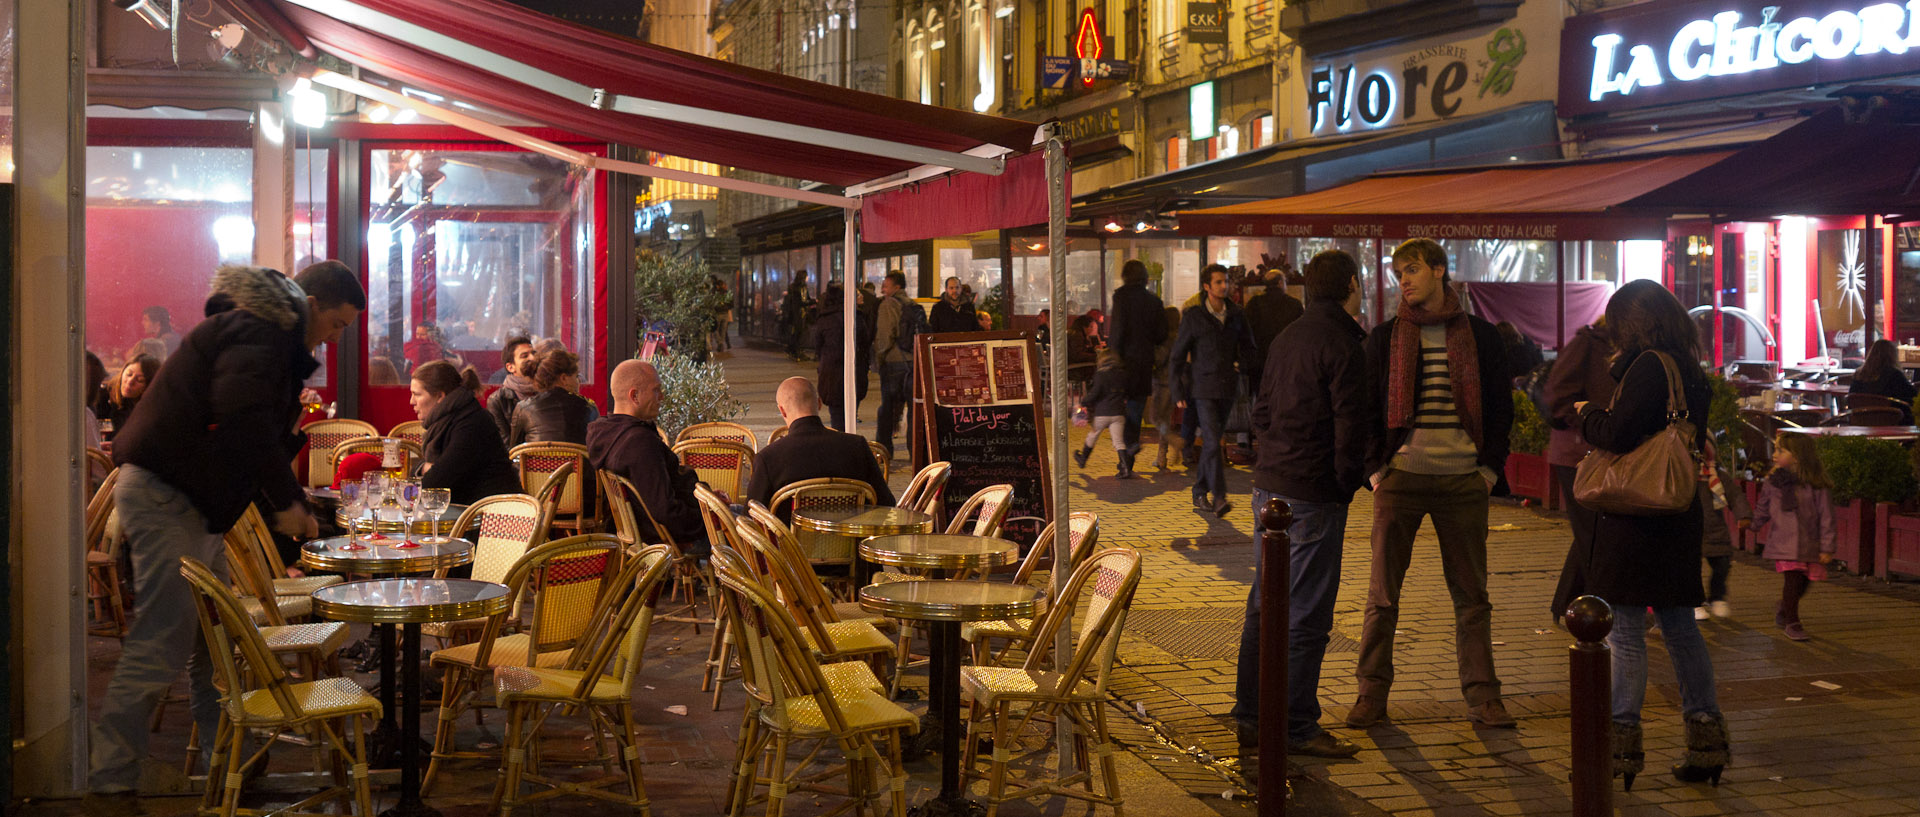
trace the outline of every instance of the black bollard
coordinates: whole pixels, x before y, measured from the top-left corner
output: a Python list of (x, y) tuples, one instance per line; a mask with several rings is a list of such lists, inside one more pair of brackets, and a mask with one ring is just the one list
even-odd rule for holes
[(1287, 758), (1286, 751), (1287, 677), (1290, 595), (1290, 541), (1288, 533), (1293, 518), (1290, 506), (1275, 497), (1259, 510), (1264, 533), (1258, 545), (1261, 549), (1260, 604), (1260, 641), (1259, 728), (1261, 743), (1257, 800), (1261, 817), (1280, 817), (1285, 814), (1288, 789), (1286, 780)]
[(1611, 658), (1606, 639), (1613, 625), (1611, 608), (1599, 597), (1584, 594), (1571, 602), (1564, 616), (1567, 629), (1577, 640), (1570, 648), (1571, 759), (1570, 782), (1574, 817), (1606, 817), (1612, 814), (1612, 730), (1610, 716), (1611, 688)]

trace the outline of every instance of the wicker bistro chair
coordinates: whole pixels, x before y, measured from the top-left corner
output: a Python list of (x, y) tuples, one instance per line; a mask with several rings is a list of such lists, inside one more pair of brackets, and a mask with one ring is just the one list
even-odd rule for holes
[(964, 503), (947, 526), (945, 533), (981, 536), (998, 536), (1011, 505), (1010, 501), (1013, 485), (1004, 483), (988, 486), (979, 490)]
[[(563, 665), (557, 668), (502, 666), (493, 674), (498, 706), (507, 712), (508, 727), (504, 761), (491, 812), (511, 812), (516, 805), (570, 793), (606, 799), (650, 814), (637, 747), (632, 701), (662, 582), (672, 567), (673, 549), (665, 544), (639, 548), (602, 594), (590, 617), (590, 623)], [(538, 733), (549, 717), (562, 709), (585, 713), (596, 731), (614, 734), (629, 790), (624, 794), (611, 790), (608, 782), (573, 783), (539, 775)], [(522, 783), (545, 785), (546, 790), (521, 798)], [(604, 755), (598, 759), (610, 769), (615, 756)]]
[(561, 442), (531, 442), (516, 446), (508, 453), (517, 468), (524, 493), (539, 496), (552, 475), (566, 465), (572, 465), (571, 474), (558, 486), (548, 526), (554, 530), (584, 533), (597, 529), (599, 524), (596, 508), (588, 493), (584, 476), (590, 472), (587, 451), (584, 445)]
[(88, 464), (87, 478), (89, 487), (89, 498), (97, 498), (101, 485), (106, 484), (102, 480), (116, 468), (110, 455), (103, 450), (96, 448), (88, 448), (83, 451)]
[(945, 460), (928, 464), (917, 473), (897, 499), (897, 507), (912, 509), (939, 516), (936, 512), (947, 481), (951, 473), (951, 464)]
[(885, 447), (876, 441), (868, 440), (869, 451), (874, 457), (881, 470), (884, 481), (891, 478), (891, 460)]
[(229, 535), (237, 537), (241, 543), (257, 552), (260, 564), (269, 578), (275, 596), (309, 596), (317, 590), (341, 583), (342, 576), (329, 574), (289, 577), (283, 559), (264, 518), (257, 507), (249, 504)]
[(116, 467), (108, 471), (100, 489), (96, 490), (85, 510), (84, 538), (88, 595), (94, 621), (89, 628), (89, 634), (116, 637), (124, 636), (128, 621), (125, 595), (127, 588), (121, 569), (121, 551), (122, 537), (117, 529), (116, 500), (113, 493), (119, 475)]
[(599, 471), (601, 494), (606, 500), (615, 533), (630, 552), (650, 544), (666, 544), (672, 551), (673, 569), (668, 578), (672, 583), (668, 598), (678, 600), (669, 612), (655, 612), (656, 620), (693, 623), (695, 636), (699, 634), (701, 624), (717, 624), (717, 609), (705, 617), (698, 615), (698, 596), (705, 595), (712, 604), (711, 572), (702, 568), (697, 557), (687, 555), (668, 530), (659, 524), (630, 480), (607, 471)]
[[(980, 739), (991, 737), (992, 745), (988, 778), (987, 815), (993, 817), (1000, 803), (1045, 794), (1063, 795), (1113, 807), (1116, 817), (1122, 813), (1122, 798), (1105, 711), (1106, 685), (1126, 614), (1140, 577), (1139, 551), (1116, 547), (1093, 554), (1074, 571), (1060, 598), (1054, 602), (1036, 627), (1033, 647), (1021, 667), (962, 667), (960, 680), (964, 697), (971, 699), (969, 730), (961, 768), (972, 777)], [(1075, 724), (1073, 749), (1078, 760), (1073, 774), (1007, 792), (1007, 767), (1015, 741), (1038, 718), (1049, 718), (1063, 713)], [(1055, 635), (1071, 618), (1083, 592), (1093, 593), (1073, 640), (1077, 641), (1071, 656), (1055, 657), (1049, 652)], [(1094, 794), (1089, 751), (1098, 758), (1104, 794)]]
[[(871, 688), (835, 678), (807, 646), (805, 633), (771, 593), (751, 576), (744, 559), (724, 546), (716, 548), (715, 567), (722, 587), (726, 613), (739, 637), (745, 657), (742, 680), (752, 700), (737, 748), (735, 770), (727, 799), (728, 814), (740, 815), (757, 788), (765, 786), (769, 815), (781, 815), (787, 794), (803, 786), (810, 787), (816, 778), (802, 778), (816, 756), (810, 753), (797, 768), (788, 769), (789, 746), (796, 741), (832, 741), (845, 759), (847, 802), (826, 813), (833, 814), (869, 807), (878, 812), (876, 800), (888, 793), (892, 817), (904, 817), (906, 775), (901, 759), (901, 742), (919, 727), (916, 717)], [(877, 743), (887, 743), (887, 756), (882, 760)], [(885, 776), (876, 786), (875, 774)]]
[(418, 420), (411, 420), (397, 424), (389, 430), (386, 436), (398, 438), (412, 442), (417, 445), (424, 446), (425, 427), (423, 422)]
[(342, 622), (289, 623), (293, 620), (302, 620), (311, 615), (311, 599), (309, 595), (275, 595), (261, 559), (244, 535), (230, 531), (225, 538), (227, 561), (234, 583), (245, 593), (234, 600), (259, 630), (267, 647), (278, 656), (295, 659), (303, 674), (310, 679), (324, 671), (337, 675), (337, 653), (348, 637), (347, 625)]
[(740, 443), (748, 447), (750, 452), (758, 452), (760, 445), (755, 434), (745, 426), (737, 423), (716, 421), (692, 424), (682, 429), (673, 441), (675, 445), (692, 440), (718, 440)]
[[(549, 516), (544, 506), (534, 498), (523, 494), (503, 494), (484, 498), (467, 507), (451, 530), (462, 532), (477, 529), (470, 567), (472, 580), (505, 583), (514, 566), (527, 552), (545, 541)], [(445, 622), (431, 622), (421, 625), (423, 635), (434, 637), (444, 646), (469, 643), (478, 638), (487, 623), (487, 617)], [(449, 570), (441, 567), (435, 574), (436, 578), (445, 578)], [(509, 620), (517, 619), (517, 604), (514, 613), (509, 615)]]
[(875, 661), (894, 654), (894, 644), (872, 624), (859, 621), (838, 621), (833, 617), (832, 608), (817, 609), (806, 600), (825, 595), (805, 564), (797, 564), (754, 525), (741, 525), (738, 538), (751, 550), (741, 552), (750, 559), (758, 559), (765, 571), (763, 583), (780, 595), (797, 619), (804, 642), (823, 663), (853, 660)]
[(773, 547), (783, 554), (798, 579), (797, 588), (801, 597), (793, 602), (805, 604), (825, 620), (836, 622), (865, 622), (884, 632), (893, 630), (898, 622), (894, 619), (869, 613), (856, 601), (834, 601), (825, 590), (825, 583), (815, 572), (795, 538), (793, 530), (779, 520), (773, 512), (757, 502), (750, 502), (748, 506), (750, 520), (759, 525), (762, 533)]
[[(734, 676), (730, 674), (736, 662), (728, 620), (720, 614), (720, 601), (718, 595), (710, 595), (716, 617), (703, 672), (701, 691), (712, 691), (712, 709), (718, 711), (725, 688), (725, 682)], [(701, 507), (703, 523), (707, 531), (710, 543), (717, 551), (723, 546), (731, 548), (736, 557), (748, 548), (739, 538), (739, 522), (729, 506), (704, 486), (695, 486), (694, 495)], [(709, 581), (714, 581), (710, 561), (706, 575)], [(709, 593), (717, 593), (717, 584), (709, 586)]]
[[(372, 815), (365, 740), (366, 724), (381, 717), (380, 702), (349, 679), (336, 677), (292, 683), (274, 652), (237, 601), (207, 566), (189, 557), (182, 559), (181, 573), (196, 590), (198, 618), (218, 675), (225, 688), (219, 732), (214, 738), (201, 813), (216, 811), (223, 817), (243, 815), (318, 814), (310, 808), (333, 799), (350, 799), (354, 815)], [(251, 730), (268, 730), (275, 736), (294, 730), (314, 735), (317, 748), (331, 756), (334, 786), (289, 806), (266, 810), (237, 807), (248, 767), (265, 762), (266, 749), (275, 741), (266, 739), (250, 756), (242, 757), (244, 737)]]
[[(331, 454), (331, 462), (333, 469), (348, 456), (357, 453), (367, 453), (383, 457), (387, 440), (395, 438), (377, 437), (363, 437), (346, 440), (335, 446)], [(424, 455), (422, 444), (403, 439), (398, 439), (401, 460), (400, 473), (410, 476), (415, 475), (424, 462)]]
[[(877, 498), (872, 486), (862, 480), (828, 477), (798, 481), (781, 488), (772, 495), (770, 506), (774, 511), (786, 510), (789, 514), (810, 509), (836, 509), (859, 510), (872, 506)], [(817, 567), (830, 566), (839, 583), (850, 589), (853, 579), (857, 542), (857, 537), (818, 532), (794, 526), (791, 532), (792, 538), (807, 561)]]
[(619, 559), (620, 543), (616, 536), (601, 534), (587, 534), (549, 542), (527, 552), (513, 565), (504, 582), (517, 603), (532, 596), (532, 616), (524, 632), (506, 634), (506, 625), (514, 610), (489, 617), (477, 641), (436, 651), (430, 662), (443, 667), (442, 695), (432, 759), (422, 782), (423, 794), (436, 779), (443, 759), (458, 757), (487, 757), (483, 754), (453, 750), (454, 729), (461, 712), (486, 705), (476, 693), (482, 680), (504, 666), (564, 668), (580, 640), (588, 635), (596, 607), (607, 584), (609, 566)]
[(766, 443), (767, 446), (771, 446), (775, 442), (784, 437), (789, 433), (789, 427), (782, 425), (770, 433)]
[(378, 430), (371, 424), (358, 420), (340, 418), (319, 420), (301, 427), (307, 438), (307, 469), (305, 481), (306, 487), (321, 487), (331, 485), (335, 474), (335, 462), (332, 454), (340, 443), (362, 437), (378, 437)]
[[(960, 637), (972, 646), (973, 664), (983, 666), (999, 666), (1014, 648), (1031, 644), (1034, 621), (1030, 617), (961, 623)], [(1069, 571), (1076, 569), (1097, 547), (1099, 536), (1098, 515), (1090, 512), (1073, 512), (1069, 520)], [(1038, 537), (1012, 577), (1012, 584), (1028, 584), (1039, 564), (1052, 554), (1056, 526), (1049, 524)], [(991, 652), (991, 640), (995, 638), (1004, 638), (1010, 643), (998, 653)]]
[(671, 448), (679, 458), (682, 465), (695, 471), (700, 481), (716, 492), (738, 501), (749, 483), (755, 451), (747, 444), (723, 439), (683, 438)]

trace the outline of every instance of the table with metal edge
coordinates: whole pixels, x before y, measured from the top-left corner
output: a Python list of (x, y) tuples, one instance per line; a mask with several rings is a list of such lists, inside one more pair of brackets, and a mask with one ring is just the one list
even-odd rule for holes
[[(314, 540), (301, 545), (300, 563), (310, 569), (349, 574), (392, 576), (429, 572), (471, 563), (475, 544), (463, 539), (452, 539), (443, 543), (422, 542), (410, 547), (358, 541), (364, 548), (348, 551), (349, 537), (339, 536)], [(415, 747), (414, 743), (399, 741), (395, 708), (395, 631), (392, 622), (375, 622), (381, 679), (379, 697), (383, 706), (381, 719), (370, 737), (370, 762), (382, 768), (391, 768), (394, 752), (401, 747)]]
[[(419, 668), (421, 624), (497, 615), (509, 609), (511, 597), (506, 585), (469, 579), (393, 578), (342, 583), (316, 591), (312, 596), (313, 614), (333, 620), (402, 626), (402, 682), (406, 688), (399, 729), (402, 748), (419, 745), (420, 687)], [(415, 751), (400, 752), (400, 801), (392, 808), (380, 813), (382, 817), (438, 817), (439, 813), (420, 798), (419, 754)]]
[(935, 520), (931, 515), (914, 509), (894, 507), (868, 507), (864, 508), (811, 508), (794, 510), (792, 517), (793, 525), (815, 532), (847, 536), (863, 537), (900, 534), (924, 534), (932, 532)]
[(1858, 426), (1840, 425), (1838, 426), (1822, 426), (1780, 429), (1780, 433), (1813, 436), (1883, 439), (1898, 441), (1909, 441), (1920, 440), (1920, 426)]
[[(938, 578), (870, 585), (859, 590), (861, 608), (882, 615), (927, 623), (930, 643), (929, 722), (922, 731), (922, 739), (933, 743), (942, 755), (942, 786), (938, 796), (912, 809), (917, 817), (982, 814), (982, 807), (966, 797), (959, 766), (962, 731), (959, 723), (961, 646), (960, 627), (961, 622), (1040, 616), (1047, 606), (1044, 593), (1021, 584)], [(932, 571), (937, 577), (963, 570), (981, 570), (1013, 562), (1019, 554), (1018, 544), (999, 538), (940, 534), (911, 534), (873, 537), (859, 544), (862, 557), (881, 564)]]

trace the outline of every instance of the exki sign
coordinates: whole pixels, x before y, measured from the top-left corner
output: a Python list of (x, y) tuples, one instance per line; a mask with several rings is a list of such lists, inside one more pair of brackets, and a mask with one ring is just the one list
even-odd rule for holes
[[(1466, 39), (1432, 45), (1411, 51), (1314, 65), (1307, 73), (1307, 95), (1310, 132), (1316, 135), (1351, 132), (1450, 118), (1463, 113), (1478, 113), (1544, 94), (1549, 87), (1541, 78), (1526, 76), (1527, 37), (1518, 26), (1507, 26)], [(1513, 95), (1517, 81), (1542, 87)]]
[(1856, 0), (1746, 0), (1661, 0), (1570, 18), (1563, 28), (1558, 112), (1567, 117), (1791, 88), (1825, 85), (1920, 70), (1920, 0), (1866, 4)]

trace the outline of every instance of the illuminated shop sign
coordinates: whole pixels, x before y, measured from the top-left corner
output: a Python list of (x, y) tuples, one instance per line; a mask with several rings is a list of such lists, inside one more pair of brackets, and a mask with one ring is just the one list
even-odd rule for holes
[(1789, 88), (1817, 86), (1920, 70), (1920, 0), (1866, 4), (1836, 0), (1776, 3), (1687, 0), (1680, 2), (1655, 2), (1569, 18), (1563, 30), (1559, 103), (1561, 115), (1568, 116), (1668, 104)]
[(1310, 60), (1306, 76), (1309, 131), (1315, 135), (1355, 132), (1450, 118), (1488, 111), (1522, 101), (1544, 98), (1552, 86), (1543, 68), (1527, 61), (1529, 39), (1520, 26), (1514, 25), (1485, 31), (1466, 39), (1429, 44), (1412, 50), (1324, 61)]

